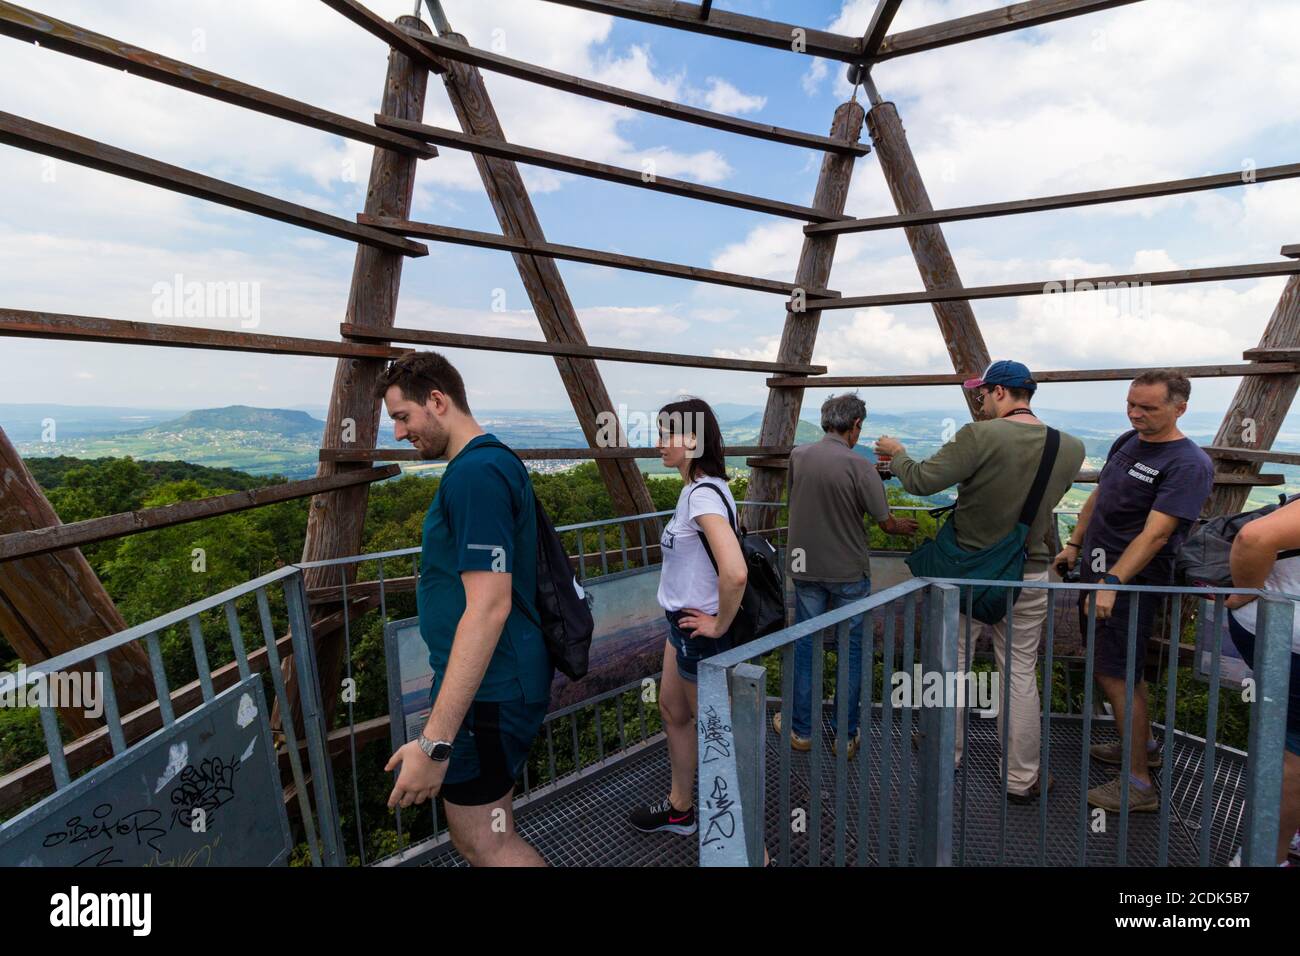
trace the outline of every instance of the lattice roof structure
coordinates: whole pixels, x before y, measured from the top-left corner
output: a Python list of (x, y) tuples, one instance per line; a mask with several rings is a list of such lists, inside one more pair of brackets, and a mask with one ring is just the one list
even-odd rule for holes
[[(354, 242), (358, 248), (349, 299), (337, 341), (0, 308), (0, 335), (338, 358), (317, 476), (266, 489), (61, 525), (9, 443), (0, 433), (0, 464), (14, 477), (0, 503), (0, 622), (24, 659), (40, 660), (125, 627), (78, 548), (83, 545), (293, 498), (313, 498), (303, 561), (337, 558), (360, 551), (368, 484), (395, 475), (414, 450), (377, 448), (380, 405), (371, 392), (386, 361), (422, 345), (552, 356), (590, 447), (579, 449), (520, 449), (526, 459), (595, 459), (619, 515), (645, 514), (654, 508), (636, 461), (654, 451), (597, 442), (598, 416), (614, 410), (596, 360), (766, 373), (769, 392), (757, 446), (727, 449), (753, 467), (749, 498), (779, 501), (805, 389), (815, 387), (951, 386), (984, 369), (990, 358), (970, 303), (975, 300), (1053, 294), (1067, 282), (1062, 276), (978, 288), (964, 286), (943, 234), (943, 224), (1214, 190), (1300, 177), (1300, 164), (961, 207), (933, 209), (895, 106), (878, 95), (870, 71), (882, 61), (1121, 6), (1138, 0), (1031, 0), (917, 29), (889, 32), (902, 0), (879, 0), (862, 36), (849, 36), (671, 0), (539, 0), (845, 64), (851, 79), (865, 90), (866, 108), (855, 97), (837, 107), (826, 133), (783, 128), (657, 98), (541, 67), (467, 44), (435, 0), (425, 3), (433, 29), (416, 15), (387, 22), (356, 0), (321, 1), (391, 47), (381, 104), (370, 124), (0, 1), (0, 34), (375, 148), (365, 207), (353, 222), (13, 114), (0, 113), (2, 143)], [(820, 152), (821, 170), (812, 202), (805, 205), (678, 180), (507, 142), (483, 80), (486, 71), (720, 131)], [(523, 164), (800, 221), (805, 235), (793, 283), (547, 241), (518, 168)], [(555, 261), (566, 260), (769, 293), (785, 302), (784, 330), (775, 362), (589, 345)], [(1282, 482), (1258, 471), (1264, 461), (1300, 464), (1300, 456), (1269, 450), (1300, 383), (1300, 247), (1292, 244), (1278, 261), (1073, 279), (1073, 288), (1107, 283), (1163, 285), (1278, 276), (1290, 278), (1258, 346), (1232, 362), (1183, 368), (1186, 375), (1243, 379), (1210, 451), (1219, 465), (1211, 512), (1239, 510), (1251, 486)], [(426, 255), (428, 240), (511, 252), (546, 341), (395, 327), (398, 291), (405, 259)], [(953, 374), (830, 377), (811, 360), (822, 311), (915, 303), (931, 304), (953, 364)], [(416, 169), (442, 147), (471, 152), (501, 228), (493, 233), (410, 219)], [(925, 291), (863, 294), (829, 288), (838, 235), (904, 229)], [(870, 155), (881, 168), (897, 209), (896, 215), (855, 219), (844, 206), (858, 161)], [(430, 74), (445, 84), (461, 129), (426, 126), (422, 109)], [(1139, 369), (1037, 371), (1040, 382), (1127, 380)], [(147, 660), (125, 654), (114, 660), (126, 686), (147, 694)], [(322, 647), (320, 683), (337, 684), (341, 651)], [(70, 581), (67, 593), (51, 595), (43, 581)], [(1238, 426), (1244, 417), (1256, 422), (1248, 442)]]

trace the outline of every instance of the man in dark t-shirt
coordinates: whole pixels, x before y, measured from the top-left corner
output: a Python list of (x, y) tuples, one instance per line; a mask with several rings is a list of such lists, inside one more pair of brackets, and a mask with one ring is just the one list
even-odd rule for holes
[[(1111, 446), (1097, 486), (1085, 504), (1072, 535), (1054, 562), (1060, 572), (1079, 562), (1084, 583), (1172, 585), (1174, 557), (1190, 525), (1198, 517), (1213, 487), (1214, 469), (1209, 456), (1177, 428), (1177, 420), (1186, 411), (1191, 382), (1175, 370), (1152, 370), (1137, 377), (1130, 386), (1126, 409), (1134, 428), (1120, 436)], [(1125, 723), (1126, 665), (1132, 668), (1135, 682), (1131, 715), (1130, 811), (1155, 811), (1160, 806), (1150, 780), (1150, 770), (1160, 766), (1161, 754), (1151, 735), (1143, 670), (1148, 643), (1160, 595), (1100, 591), (1082, 593), (1082, 607), (1096, 593), (1094, 673), (1114, 712), (1120, 734)], [(1088, 791), (1089, 804), (1118, 813), (1121, 799), (1120, 777)], [(1100, 762), (1117, 765), (1122, 762), (1122, 741), (1091, 746), (1091, 755)], [(1137, 630), (1132, 660), (1128, 660), (1130, 601), (1138, 598)]]
[(384, 770), (401, 769), (387, 805), (407, 807), (441, 796), (453, 844), (473, 866), (544, 866), (543, 859), (515, 830), (512, 811), (514, 785), (546, 716), (553, 669), (535, 617), (537, 527), (532, 484), (523, 465), (504, 445), (483, 431), (470, 412), (462, 377), (446, 359), (434, 352), (412, 352), (393, 362), (375, 386), (394, 422), (395, 439), (410, 441), (424, 460), (445, 459), (448, 463), (422, 526), (422, 553), (417, 598), (421, 634), (428, 646), (433, 673), (432, 710), (421, 734), (394, 752)]

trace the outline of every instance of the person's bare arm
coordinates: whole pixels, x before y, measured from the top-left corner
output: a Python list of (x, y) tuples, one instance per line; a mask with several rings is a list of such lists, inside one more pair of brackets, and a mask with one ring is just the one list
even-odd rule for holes
[[(1180, 519), (1152, 509), (1142, 531), (1132, 539), (1114, 566), (1103, 571), (1119, 578), (1121, 583), (1127, 583), (1145, 568), (1177, 529)], [(1098, 591), (1097, 596), (1097, 617), (1101, 619), (1109, 617), (1117, 596), (1115, 591)], [(1085, 554), (1084, 561), (1091, 562), (1093, 557)]]
[(466, 597), (466, 608), (459, 622), (436, 702), (425, 728), (425, 736), (432, 740), (451, 739), (458, 731), (485, 674), (499, 640), (512, 606), (512, 574), (505, 572), (481, 571), (465, 571), (461, 575)]
[[(1262, 588), (1275, 563), (1278, 552), (1300, 547), (1300, 501), (1295, 501), (1270, 514), (1245, 524), (1234, 538), (1230, 558), (1233, 586), (1243, 588)], [(1224, 603), (1230, 608), (1239, 607), (1255, 599), (1253, 595), (1229, 595)]]
[[(508, 572), (467, 571), (460, 574), (466, 597), (466, 608), (458, 623), (448, 662), (434, 706), (422, 732), (431, 741), (454, 740), (483, 679), (499, 640), (512, 606), (512, 574)], [(389, 797), (388, 806), (408, 806), (436, 796), (446, 772), (447, 762), (430, 760), (419, 747), (417, 741), (410, 741), (394, 753), (385, 769), (390, 771), (401, 765), (398, 781)]]
[(705, 535), (718, 567), (719, 608), (717, 615), (709, 615), (692, 608), (678, 619), (678, 626), (700, 637), (716, 638), (726, 633), (739, 609), (747, 581), (747, 569), (739, 543), (733, 530), (725, 517), (715, 514), (702, 514), (695, 519)]

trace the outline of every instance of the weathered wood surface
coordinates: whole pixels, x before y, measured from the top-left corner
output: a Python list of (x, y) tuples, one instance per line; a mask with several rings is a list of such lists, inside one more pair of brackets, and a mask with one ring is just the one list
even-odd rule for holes
[(5, 35), (79, 58), (150, 79), (163, 84), (353, 140), (384, 146), (427, 158), (437, 156), (437, 151), (425, 143), (395, 134), (340, 114), (292, 99), (86, 29), (70, 23), (0, 0), (0, 35)]
[[(588, 344), (572, 302), (554, 260), (530, 254), (513, 253), (516, 267), (547, 342)], [(515, 162), (476, 151), (474, 159), (504, 236), (544, 243), (546, 238)], [(466, 63), (449, 62), (442, 79), (464, 133), (483, 141), (505, 142), (505, 136), (478, 69)], [(617, 415), (596, 363), (589, 359), (555, 356), (556, 365), (589, 446), (600, 446), (598, 416)], [(640, 514), (655, 510), (646, 484), (635, 462), (627, 459), (599, 459), (597, 463), (617, 514)], [(450, 32), (444, 39), (468, 46), (463, 36)], [(617, 445), (627, 444), (620, 424)]]
[(259, 333), (111, 319), (97, 317), (0, 308), (0, 336), (81, 341), (319, 357), (396, 358), (410, 350), (380, 345), (310, 339)]
[[(927, 373), (923, 374), (855, 376), (821, 376), (814, 380), (793, 376), (780, 376), (767, 379), (770, 387), (788, 387), (804, 383), (806, 387), (856, 388), (865, 387), (908, 387), (961, 384), (967, 376), (959, 373)], [(1189, 378), (1285, 375), (1300, 372), (1300, 352), (1294, 352), (1296, 360), (1175, 367)], [(1111, 369), (1065, 370), (1031, 371), (1036, 383), (1128, 380), (1153, 369), (1147, 367), (1132, 367)]]
[(1300, 275), (1300, 261), (1241, 264), (1237, 265), (1086, 277), (1067, 277), (1008, 284), (862, 296), (847, 296), (836, 299), (808, 299), (807, 306), (811, 309), (857, 309), (869, 307), (909, 304), (957, 302), (985, 299), (1114, 291), (1145, 286), (1174, 285)]
[[(126, 623), (80, 550), (74, 548), (0, 563), (0, 634), (25, 665), (33, 665), (126, 629)], [(0, 428), (0, 533), (0, 539), (41, 528), (62, 526), (58, 516), (4, 432)], [(121, 709), (143, 706), (153, 699), (149, 661), (142, 647), (131, 647), (109, 654), (110, 670)], [(81, 709), (63, 707), (58, 712), (74, 735), (89, 733), (102, 726), (103, 720), (87, 718)], [(88, 675), (94, 672), (93, 663), (79, 669)]]
[[(381, 359), (343, 358), (336, 365), (322, 444), (372, 448), (376, 447), (382, 403), (372, 394), (387, 363)], [(369, 487), (360, 485), (315, 497), (311, 503), (302, 560), (317, 561), (352, 555), (361, 552)], [(404, 258), (387, 250), (358, 245), (344, 322), (366, 330), (383, 330), (393, 327)], [(406, 219), (410, 215), (417, 159), (379, 146), (374, 152), (364, 207), (366, 215)], [(428, 80), (427, 66), (402, 52), (406, 45), (419, 46), (396, 30), (405, 43), (390, 51), (382, 95), (382, 113), (417, 120), (423, 113)], [(337, 642), (317, 642), (317, 665), (326, 725), (330, 724), (338, 700), (343, 653)], [(297, 726), (299, 693), (292, 657), (282, 664)], [(321, 461), (317, 474), (321, 477), (345, 474), (361, 465)], [(310, 568), (304, 573), (307, 587), (333, 582), (330, 568)], [(398, 26), (428, 30), (418, 18), (399, 17)]]
[[(759, 436), (759, 445), (767, 448), (793, 445), (804, 394), (804, 387), (770, 388)], [(852, 157), (827, 154), (823, 158), (812, 206), (830, 216), (842, 215), (855, 164)], [(812, 359), (821, 313), (812, 308), (802, 312), (787, 312), (778, 352), (778, 361), (808, 363)], [(795, 282), (804, 289), (828, 285), (833, 262), (837, 236), (804, 236)], [(781, 499), (786, 477), (783, 468), (753, 467), (747, 498), (759, 501), (776, 501)], [(865, 116), (863, 109), (855, 100), (838, 106), (833, 119), (830, 134), (835, 139), (858, 141)], [(758, 526), (762, 517), (760, 509), (745, 505), (742, 509), (742, 523), (750, 527)]]
[[(399, 119), (383, 114), (375, 114), (376, 125), (448, 147), (468, 151), (477, 156), (519, 162), (619, 184), (772, 215), (812, 222), (826, 222), (846, 217), (828, 215), (814, 208), (658, 175), (651, 170), (626, 168), (541, 149), (508, 143), (500, 136), (457, 131)], [(460, 69), (478, 70), (465, 64), (454, 64)]]
[[(437, 241), (579, 262), (787, 296), (794, 294), (796, 286), (792, 283), (714, 270), (695, 266), (616, 253), (603, 250), (516, 238), (503, 235), (424, 222), (372, 217), (362, 214), (357, 217), (359, 223), (404, 236), (416, 236)], [(840, 294), (832, 290), (804, 291), (809, 296), (826, 297)]]
[(272, 504), (355, 487), (392, 477), (400, 473), (400, 467), (394, 465), (381, 468), (353, 470), (333, 475), (295, 481), (168, 505), (100, 517), (64, 524), (56, 522), (50, 525), (0, 535), (0, 567), (5, 562), (54, 552), (138, 533), (233, 513)]
[(1107, 203), (1173, 195), (1289, 179), (1300, 177), (1300, 163), (1266, 167), (1252, 170), (1249, 180), (1241, 171), (1131, 186), (1085, 191), (1011, 201), (990, 203), (809, 225), (804, 228), (806, 234), (835, 233), (843, 234), (875, 231), (905, 226), (981, 219), (1035, 212), (1083, 207)]
[(850, 155), (865, 155), (871, 150), (866, 144), (841, 142), (828, 137), (785, 128), (689, 106), (552, 70), (474, 47), (464, 47), (439, 37), (420, 34), (419, 41), (438, 57), (464, 63), (555, 89), (705, 127), (775, 142)]
[(179, 193), (191, 196), (311, 230), (405, 255), (422, 256), (429, 252), (424, 245), (224, 181), (4, 112), (0, 112), (0, 142)]
[[(903, 214), (929, 211), (933, 208), (894, 103), (882, 102), (873, 106), (867, 117), (867, 123), (881, 168), (898, 211)], [(955, 370), (963, 380), (979, 375), (988, 365), (991, 357), (969, 302), (964, 301), (934, 302), (933, 309)], [(941, 227), (937, 223), (906, 227), (905, 234), (926, 290), (961, 290), (962, 282)], [(967, 402), (972, 418), (979, 419), (982, 414), (976, 395), (961, 389), (963, 398)]]
[[(576, 448), (553, 447), (549, 448), (517, 448), (511, 449), (523, 460), (584, 460), (611, 461), (658, 458), (660, 454), (657, 449), (644, 447), (598, 447)], [(321, 461), (375, 462), (392, 461), (422, 461), (419, 450), (408, 446), (396, 448), (364, 449), (322, 448), (318, 454)], [(735, 446), (725, 448), (726, 457), (763, 454), (789, 454), (790, 446), (771, 447), (761, 446)]]
[[(1300, 384), (1300, 374), (1245, 377), (1240, 383), (1212, 443), (1215, 448), (1243, 448), (1262, 451), (1271, 448), (1291, 407)], [(1258, 348), (1262, 350), (1300, 350), (1300, 276), (1292, 276), (1286, 285), (1261, 337)], [(1217, 484), (1203, 511), (1205, 516), (1235, 513), (1242, 510), (1249, 492), (1248, 485), (1230, 486)], [(1260, 468), (1260, 461), (1234, 461), (1226, 459), (1216, 462), (1220, 475), (1256, 476)]]
[(713, 369), (755, 371), (778, 371), (800, 375), (820, 375), (825, 372), (825, 366), (714, 357), (616, 348), (569, 343), (561, 343), (406, 328), (395, 328), (381, 332), (358, 329), (345, 323), (341, 327), (341, 333), (345, 338), (364, 339), (380, 338), (384, 341), (553, 356), (557, 355), (614, 361)]

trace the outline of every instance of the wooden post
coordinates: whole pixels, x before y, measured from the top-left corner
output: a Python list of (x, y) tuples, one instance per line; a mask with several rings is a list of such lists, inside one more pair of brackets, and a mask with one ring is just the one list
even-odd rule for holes
[[(793, 446), (804, 393), (804, 386), (770, 388), (758, 442), (760, 446)], [(839, 216), (843, 212), (854, 166), (854, 158), (828, 153), (823, 160), (812, 206)], [(836, 246), (834, 234), (805, 236), (796, 275), (796, 286), (805, 289), (827, 287)], [(778, 361), (811, 362), (821, 312), (816, 310), (803, 312), (788, 311), (778, 352)], [(786, 475), (785, 468), (753, 465), (747, 497), (755, 501), (780, 501)], [(865, 112), (855, 100), (840, 105), (835, 112), (830, 134), (832, 138), (849, 142), (859, 141)], [(742, 520), (747, 527), (760, 527), (764, 518), (763, 509), (745, 507)]]
[[(322, 446), (376, 448), (381, 402), (372, 393), (387, 362), (383, 359), (343, 358), (337, 363)], [(316, 496), (311, 503), (302, 560), (324, 560), (360, 553), (368, 498), (368, 485), (359, 485)], [(367, 245), (358, 245), (346, 314), (348, 323), (365, 328), (393, 327), (404, 255)], [(373, 217), (409, 218), (418, 157), (376, 146), (372, 163), (364, 212)], [(382, 98), (382, 113), (418, 121), (422, 118), (428, 75), (427, 68), (396, 50), (391, 50)], [(328, 725), (339, 697), (343, 646), (338, 640), (317, 643), (321, 696)], [(339, 584), (338, 567), (308, 568), (304, 575), (307, 588)], [(299, 715), (297, 683), (291, 656), (282, 662), (289, 698), (293, 703), (295, 724)], [(316, 474), (321, 478), (368, 464), (321, 461)], [(398, 26), (429, 32), (417, 17), (404, 16), (397, 19)], [(317, 609), (313, 614), (313, 624), (333, 609)], [(347, 580), (355, 580), (354, 565), (347, 570)]]
[[(584, 332), (554, 259), (515, 252), (513, 258), (547, 342), (587, 344)], [(545, 242), (544, 233), (515, 162), (475, 153), (474, 159), (504, 235), (514, 239)], [(447, 59), (442, 77), (463, 132), (505, 142), (505, 136), (477, 66)], [(598, 414), (614, 414), (614, 408), (594, 360), (557, 356), (554, 360), (589, 446), (598, 446)], [(634, 459), (597, 459), (597, 466), (609, 492), (616, 512), (627, 516), (655, 510), (643, 477)], [(461, 34), (446, 32), (444, 39), (467, 47), (468, 43)], [(620, 446), (624, 441), (621, 423), (618, 428)]]
[[(1235, 447), (1258, 450), (1271, 448), (1300, 386), (1300, 375), (1293, 374), (1243, 376), (1213, 443), (1214, 446)], [(1260, 340), (1259, 348), (1300, 348), (1300, 277), (1293, 276), (1288, 282)], [(1203, 510), (1205, 516), (1231, 514), (1241, 511), (1250, 492), (1250, 485), (1216, 485)], [(1221, 475), (1257, 475), (1262, 463), (1216, 460), (1216, 472)]]
[[(70, 548), (31, 557), (0, 562), (0, 632), (25, 665), (32, 665), (127, 629), (126, 623), (79, 549)], [(0, 428), (0, 534), (58, 526), (63, 524), (4, 432)], [(108, 654), (120, 712), (124, 715), (154, 701), (155, 697), (147, 653), (137, 642)], [(102, 719), (86, 718), (81, 709), (61, 708), (59, 714), (78, 738), (102, 726)], [(93, 673), (94, 667), (87, 663), (81, 670)]]
[[(932, 206), (894, 103), (877, 100), (873, 87), (868, 86), (874, 104), (866, 119), (878, 160), (899, 214), (932, 211)], [(969, 377), (978, 376), (989, 365), (990, 356), (969, 301), (933, 303), (933, 309), (956, 371)], [(942, 230), (938, 223), (904, 228), (926, 290), (960, 288), (962, 283)], [(972, 394), (963, 389), (963, 395), (975, 420), (981, 417), (979, 405)]]

